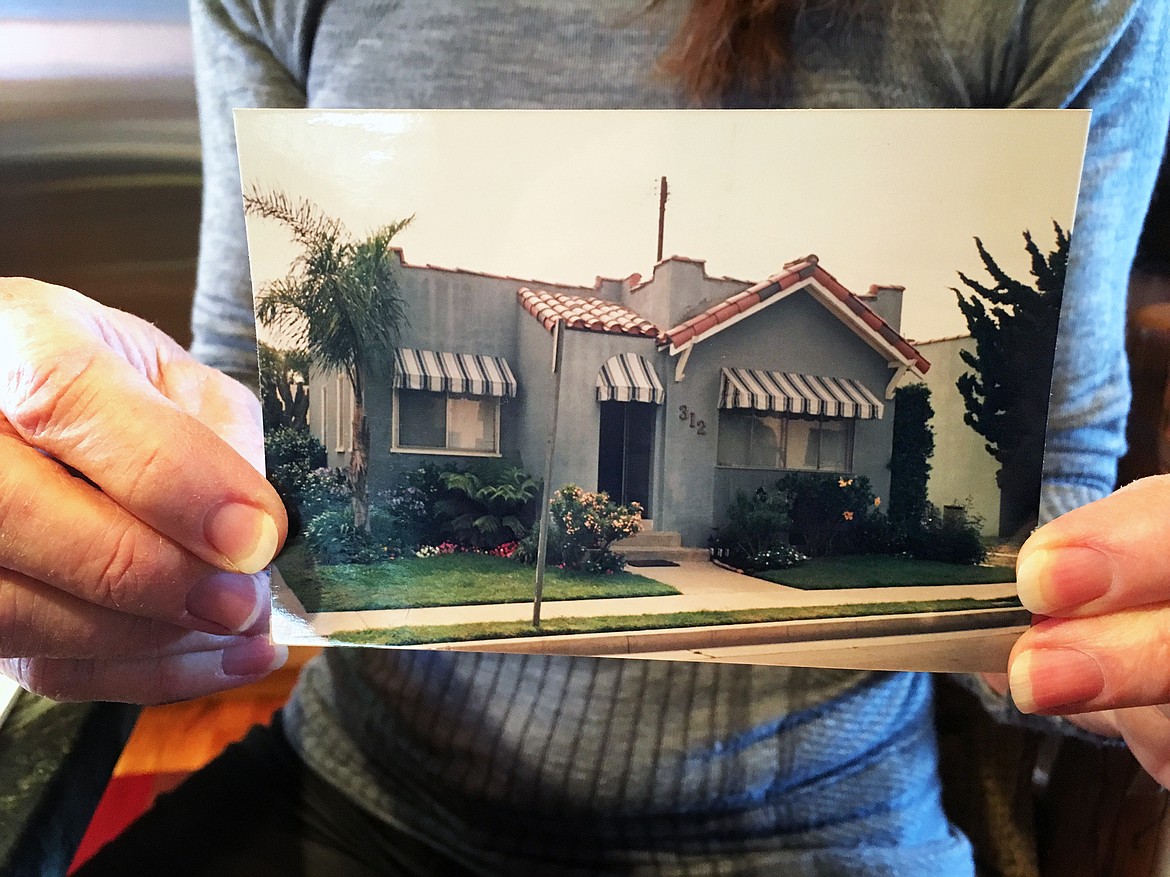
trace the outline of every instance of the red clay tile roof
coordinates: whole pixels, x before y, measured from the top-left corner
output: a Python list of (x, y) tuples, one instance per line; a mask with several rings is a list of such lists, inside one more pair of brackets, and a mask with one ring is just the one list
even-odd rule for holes
[(631, 310), (614, 302), (596, 298), (575, 296), (522, 287), (518, 292), (518, 298), (522, 307), (540, 321), (550, 331), (558, 319), (564, 319), (568, 328), (652, 338), (659, 338), (661, 333), (657, 326)]
[(847, 307), (857, 323), (865, 327), (869, 334), (877, 336), (888, 346), (893, 348), (922, 374), (930, 368), (930, 363), (904, 338), (887, 324), (882, 318), (820, 266), (817, 256), (810, 255), (784, 265), (784, 271), (752, 286), (713, 306), (663, 333), (660, 344), (669, 344), (676, 349), (695, 341), (721, 324), (760, 305), (768, 299), (800, 281), (812, 278), (824, 289)]

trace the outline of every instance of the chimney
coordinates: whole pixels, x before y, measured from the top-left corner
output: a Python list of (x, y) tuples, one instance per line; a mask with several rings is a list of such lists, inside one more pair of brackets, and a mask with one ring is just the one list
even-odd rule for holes
[(626, 282), (622, 280), (597, 276), (595, 280), (594, 289), (594, 294), (597, 298), (617, 303), (621, 303), (626, 289)]
[(862, 297), (867, 305), (895, 331), (900, 332), (903, 297), (906, 287), (895, 285), (881, 285), (875, 284), (870, 286), (867, 295)]

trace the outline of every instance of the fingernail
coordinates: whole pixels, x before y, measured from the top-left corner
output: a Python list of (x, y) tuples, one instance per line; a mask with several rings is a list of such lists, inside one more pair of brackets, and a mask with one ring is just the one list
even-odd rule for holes
[(1018, 595), (1025, 608), (1034, 613), (1048, 615), (1082, 606), (1105, 595), (1112, 585), (1113, 565), (1104, 553), (1090, 548), (1070, 547), (1058, 549), (1042, 549), (1027, 555), (1017, 570), (1017, 585)]
[(248, 574), (260, 571), (271, 561), (277, 549), (278, 533), (274, 520), (264, 512), (250, 505), (228, 502), (214, 507), (206, 516), (204, 522), (204, 532), (209, 543), (226, 558), (236, 571)]
[(283, 665), (289, 656), (287, 646), (272, 643), (264, 636), (255, 636), (239, 640), (225, 647), (223, 651), (222, 668), (225, 674), (231, 676), (250, 676), (269, 673)]
[(195, 585), (187, 594), (186, 609), (191, 615), (234, 633), (243, 632), (253, 625), (261, 613), (263, 607), (262, 598), (257, 579), (250, 575), (222, 572), (213, 575)]
[(1105, 686), (1104, 674), (1098, 662), (1088, 654), (1074, 649), (1029, 649), (1018, 654), (1012, 662), (1009, 672), (1010, 690), (1014, 703), (1023, 713), (1054, 712), (1066, 707), (1080, 705), (1102, 694)]

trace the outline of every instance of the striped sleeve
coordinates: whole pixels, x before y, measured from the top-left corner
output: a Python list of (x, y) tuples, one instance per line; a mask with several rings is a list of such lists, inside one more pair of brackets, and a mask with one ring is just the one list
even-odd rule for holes
[(257, 382), (254, 323), (232, 109), (239, 107), (279, 106), (300, 107), (306, 103), (303, 79), (289, 59), (279, 60), (268, 46), (276, 44), (274, 22), (258, 20), (250, 4), (218, 0), (191, 0), (191, 12), (199, 106), (204, 179), (200, 249), (192, 324), (194, 340), (191, 352), (199, 359), (251, 385)]

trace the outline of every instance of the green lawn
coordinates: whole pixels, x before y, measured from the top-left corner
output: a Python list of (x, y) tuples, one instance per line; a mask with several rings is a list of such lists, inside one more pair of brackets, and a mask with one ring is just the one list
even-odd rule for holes
[(400, 646), (510, 638), (722, 625), (951, 611), (1021, 606), (1013, 597), (984, 600), (963, 598), (959, 599), (860, 604), (837, 606), (778, 608), (722, 611), (684, 612), (619, 616), (577, 617), (551, 619), (543, 622), (539, 631), (526, 621), (506, 622), (489, 622), (341, 631), (331, 635), (334, 640), (351, 644)]
[[(474, 554), (455, 554), (426, 558), (407, 558), (380, 564), (317, 566), (307, 557), (303, 546), (294, 546), (281, 555), (276, 566), (308, 612), (325, 612), (509, 603), (532, 601), (535, 569), (505, 558)], [(543, 600), (563, 600), (676, 595), (678, 591), (663, 583), (628, 572), (606, 575), (578, 573), (551, 568), (546, 571)]]
[(968, 584), (1015, 582), (1015, 568), (952, 564), (908, 558), (872, 555), (855, 555), (811, 559), (791, 569), (767, 571), (755, 574), (760, 578), (781, 584), (809, 590), (928, 585)]

